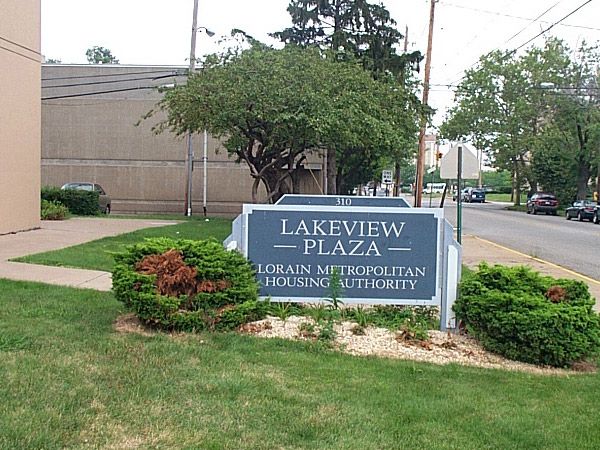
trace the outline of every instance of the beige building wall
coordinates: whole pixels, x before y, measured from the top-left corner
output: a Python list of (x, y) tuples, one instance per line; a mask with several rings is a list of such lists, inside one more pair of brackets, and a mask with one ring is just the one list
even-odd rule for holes
[(436, 158), (436, 154), (439, 148), (439, 144), (437, 144), (437, 135), (433, 134), (429, 134), (424, 136), (425, 142), (425, 167), (438, 167), (438, 162)]
[[(162, 116), (141, 120), (160, 101), (161, 93), (147, 87), (185, 82), (183, 67), (104, 65), (43, 65), (42, 112), (42, 185), (60, 186), (67, 182), (84, 181), (99, 183), (112, 198), (112, 211), (129, 213), (156, 212), (184, 213), (185, 209), (187, 140), (167, 132), (156, 134), (151, 130)], [(239, 164), (229, 157), (221, 142), (209, 136), (207, 150), (207, 163), (206, 194), (208, 214), (232, 216), (239, 214), (242, 204), (251, 202), (252, 179), (245, 163)], [(193, 140), (194, 166), (192, 185), (193, 213), (198, 214), (203, 212), (203, 136), (196, 135)], [(308, 192), (318, 192), (311, 174), (307, 171), (302, 178), (302, 189)], [(317, 169), (315, 178), (322, 176)]]
[(40, 24), (40, 0), (2, 0), (0, 16), (0, 194), (0, 234), (32, 229), (40, 226)]

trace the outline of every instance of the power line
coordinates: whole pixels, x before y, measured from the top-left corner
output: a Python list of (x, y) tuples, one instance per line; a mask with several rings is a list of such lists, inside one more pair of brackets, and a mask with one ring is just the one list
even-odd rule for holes
[[(512, 50), (506, 53), (502, 58), (503, 59), (507, 58), (515, 53), (520, 49), (531, 42), (544, 34), (564, 20), (580, 10), (582, 8), (594, 0), (587, 0), (576, 8), (560, 19), (544, 29), (539, 33)], [(463, 71), (469, 70), (477, 64), (481, 58), (472, 64)], [(482, 58), (484, 58), (490, 55), (495, 51), (500, 49), (494, 49), (484, 55)], [(455, 80), (449, 84), (453, 84), (463, 79), (464, 75), (456, 80)]]
[(514, 53), (523, 47), (537, 38), (544, 34), (558, 24), (578, 11), (585, 6), (594, 0), (588, 0), (582, 4), (574, 10), (572, 11), (556, 22), (555, 22), (539, 33), (535, 36), (514, 49), (509, 53), (509, 55)]
[(148, 74), (170, 72), (176, 72), (180, 70), (182, 74), (187, 73), (187, 69), (171, 69), (157, 70), (147, 71), (129, 72), (109, 74), (86, 75), (61, 77), (42, 78), (42, 81), (61, 80), (74, 79), (87, 78), (91, 78), (110, 77), (131, 75)]
[[(582, 89), (586, 90), (589, 89), (596, 90), (600, 90), (600, 87), (587, 86), (583, 87), (573, 86), (554, 86), (550, 87), (538, 86), (532, 86), (529, 88), (534, 89), (545, 90), (550, 91), (554, 89), (567, 90), (575, 90)], [(452, 84), (430, 83), (430, 86), (440, 87), (444, 87), (448, 89), (460, 87), (460, 84)]]
[[(47, 102), (44, 104), (48, 106), (65, 107), (79, 107), (77, 108), (88, 106), (95, 106), (107, 104), (113, 104), (111, 103), (122, 101), (122, 99), (97, 99), (99, 100), (88, 103), (75, 103), (77, 104), (69, 103), (57, 103)], [(131, 98), (127, 100), (132, 100)]]
[(105, 81), (100, 81), (81, 83), (66, 84), (49, 86), (42, 86), (42, 89), (47, 88), (47, 89), (56, 88), (60, 88), (81, 86), (85, 86), (105, 84), (123, 83), (124, 82), (144, 80), (155, 80), (172, 77), (183, 76), (175, 73), (167, 75), (163, 75), (156, 77), (144, 77), (124, 79), (120, 79)]
[[(446, 6), (478, 12), (503, 17), (521, 20), (531, 21), (536, 20), (532, 18), (503, 13), (501, 12), (471, 7), (453, 4), (443, 1), (445, 2), (439, 2)], [(577, 28), (596, 31), (600, 31), (600, 28), (581, 25), (569, 24), (565, 23), (561, 23), (558, 25), (565, 27)], [(540, 20), (538, 21), (545, 24), (548, 23), (552, 23), (549, 21)]]
[(524, 27), (505, 41), (505, 44), (509, 42), (520, 34), (524, 31), (531, 25), (536, 22), (540, 19), (551, 10), (557, 6), (562, 0), (559, 0), (553, 5), (547, 9), (539, 15)]
[(128, 88), (109, 90), (75, 94), (59, 95), (60, 96), (42, 97), (41, 99), (42, 101), (47, 100), (59, 99), (68, 98), (88, 96), (120, 92), (132, 91), (135, 90), (156, 89), (159, 87), (155, 86), (143, 86), (141, 87)]

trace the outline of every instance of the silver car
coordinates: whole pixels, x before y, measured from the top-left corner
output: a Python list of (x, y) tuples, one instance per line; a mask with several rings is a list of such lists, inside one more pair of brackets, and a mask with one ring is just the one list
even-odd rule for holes
[(64, 184), (61, 188), (63, 190), (70, 189), (90, 191), (94, 191), (98, 192), (99, 196), (99, 210), (106, 214), (110, 214), (111, 208), (111, 200), (104, 190), (99, 184), (86, 182), (72, 182)]

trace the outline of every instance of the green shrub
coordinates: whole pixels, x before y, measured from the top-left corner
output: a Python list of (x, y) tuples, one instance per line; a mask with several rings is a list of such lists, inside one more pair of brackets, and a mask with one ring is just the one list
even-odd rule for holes
[(597, 353), (600, 347), (600, 318), (593, 310), (594, 300), (590, 295), (587, 285), (580, 281), (560, 279), (544, 276), (525, 267), (492, 266), (481, 264), (478, 271), (467, 275), (461, 283), (459, 298), (454, 307), (458, 319), (463, 321), (469, 333), (473, 334), (485, 348), (511, 359), (537, 364), (565, 367)]
[(42, 200), (46, 200), (52, 202), (57, 202), (62, 204), (67, 207), (72, 214), (81, 215), (95, 215), (99, 214), (99, 193), (94, 191), (89, 191), (70, 189), (63, 190), (57, 187), (43, 187), (41, 191), (41, 196)]
[[(268, 302), (258, 301), (258, 286), (252, 266), (239, 252), (227, 252), (219, 242), (210, 240), (205, 241), (175, 240), (164, 238), (156, 238), (128, 247), (124, 253), (115, 256), (116, 263), (113, 273), (113, 288), (116, 298), (132, 308), (143, 322), (167, 330), (190, 331), (207, 329), (212, 330), (232, 330), (244, 323), (264, 318), (269, 307)], [(170, 292), (166, 294), (160, 290), (161, 286), (158, 276), (140, 273), (140, 264), (153, 254), (166, 259), (161, 263), (176, 266), (176, 257), (168, 259), (167, 255), (170, 250), (174, 250), (176, 255), (182, 259), (185, 270), (167, 275)], [(195, 270), (191, 285), (182, 274), (189, 274), (191, 269)], [(177, 286), (182, 288), (177, 292)]]
[(41, 200), (41, 220), (64, 220), (68, 216), (69, 212), (68, 208), (59, 202), (53, 201)]

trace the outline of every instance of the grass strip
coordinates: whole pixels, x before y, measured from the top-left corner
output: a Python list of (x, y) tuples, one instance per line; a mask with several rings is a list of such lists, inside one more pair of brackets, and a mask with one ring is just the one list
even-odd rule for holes
[[(206, 221), (202, 218), (187, 219), (180, 224), (138, 230), (133, 232), (105, 238), (57, 250), (35, 254), (13, 259), (13, 261), (54, 266), (78, 268), (96, 270), (111, 271), (114, 264), (113, 254), (123, 251), (126, 246), (140, 242), (145, 238), (158, 237), (168, 237), (176, 239), (201, 239), (214, 238), (220, 241), (224, 240), (231, 232), (231, 221), (227, 219), (215, 218)], [(159, 215), (155, 218), (165, 218)]]
[(171, 335), (159, 333), (148, 336), (115, 332), (112, 324), (123, 310), (110, 293), (0, 280), (0, 395), (0, 449), (124, 448), (321, 449), (371, 449), (394, 448), (429, 449), (499, 449), (516, 448), (539, 449), (584, 449), (600, 447), (600, 429), (596, 424), (600, 411), (600, 377), (594, 374), (565, 377), (544, 376), (456, 366), (441, 366), (397, 360), (355, 357), (322, 349), (311, 344), (228, 334)]

